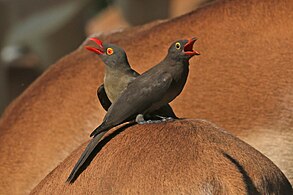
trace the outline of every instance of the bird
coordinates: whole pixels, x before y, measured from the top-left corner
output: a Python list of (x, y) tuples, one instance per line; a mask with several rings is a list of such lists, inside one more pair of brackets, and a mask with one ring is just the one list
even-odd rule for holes
[(189, 60), (195, 55), (199, 55), (199, 51), (193, 50), (193, 46), (197, 38), (192, 38), (188, 40), (179, 40), (171, 44), (168, 50), (166, 57), (159, 63), (130, 82), (117, 99), (110, 106), (103, 120), (102, 124), (97, 127), (91, 134), (92, 139), (89, 143), (74, 167), (66, 181), (72, 183), (75, 179), (78, 173), (98, 144), (100, 140), (108, 130), (122, 123), (130, 117), (135, 116), (138, 123), (144, 123), (144, 116), (157, 110), (162, 106), (167, 104), (176, 98), (180, 94), (183, 89), (187, 79), (189, 71)]
[(161, 62), (138, 77), (128, 84), (119, 97), (110, 107), (106, 115), (103, 120), (102, 124), (91, 133), (91, 137), (109, 129), (122, 123), (129, 117), (136, 116), (136, 122), (144, 122), (144, 115), (148, 114), (158, 109), (164, 105), (170, 102), (181, 93), (186, 82), (189, 70), (189, 59), (195, 55), (199, 55), (199, 52), (193, 50), (193, 45), (197, 39), (193, 38), (189, 40), (180, 40), (172, 43), (168, 50), (168, 54)]
[[(107, 111), (111, 105), (127, 86), (133, 80), (141, 74), (132, 69), (128, 61), (126, 53), (124, 49), (114, 44), (108, 43), (104, 43), (98, 38), (93, 37), (88, 40), (94, 41), (99, 47), (99, 48), (89, 46), (85, 46), (86, 49), (93, 52), (97, 54), (104, 63), (105, 65), (105, 70), (104, 83), (100, 85), (97, 91), (97, 95), (101, 104), (103, 108)], [(150, 114), (150, 118), (155, 118), (156, 116), (162, 118), (170, 118), (174, 119), (178, 118), (174, 112), (170, 105), (167, 104), (162, 107), (156, 111)]]

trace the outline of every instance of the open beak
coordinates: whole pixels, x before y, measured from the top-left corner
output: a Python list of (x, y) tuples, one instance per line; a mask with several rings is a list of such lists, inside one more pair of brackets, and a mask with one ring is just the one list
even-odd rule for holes
[(103, 54), (104, 54), (104, 50), (103, 52), (104, 49), (102, 41), (96, 38), (91, 37), (93, 38), (88, 39), (95, 42), (100, 48), (101, 49), (89, 46), (85, 46), (86, 49), (93, 52), (97, 53), (98, 55)]
[(191, 56), (196, 55), (200, 55), (200, 53), (198, 51), (194, 50), (193, 51), (193, 46), (197, 39), (198, 38), (193, 38), (189, 40), (184, 46), (184, 53), (187, 55)]

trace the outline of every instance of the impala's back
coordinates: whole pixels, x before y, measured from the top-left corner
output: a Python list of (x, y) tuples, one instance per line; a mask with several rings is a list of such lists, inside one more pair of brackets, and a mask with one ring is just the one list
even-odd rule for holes
[[(256, 148), (272, 160), (285, 174), (292, 183), (293, 179), (293, 79), (292, 56), (293, 46), (292, 11), (293, 7), (291, 0), (278, 1), (268, 0), (253, 1), (235, 0), (233, 1), (220, 1), (181, 17), (175, 19), (99, 37), (100, 39), (117, 44), (125, 49), (132, 67), (141, 73), (160, 61), (164, 56), (169, 44), (178, 39), (194, 37), (198, 37), (197, 48), (201, 53), (200, 58), (190, 60), (190, 72), (186, 87), (180, 96), (171, 104), (179, 117), (202, 118), (209, 120), (226, 129)], [(96, 89), (102, 82), (104, 66), (95, 55), (86, 51), (81, 47), (55, 64), (15, 101), (11, 104), (2, 117), (0, 124), (1, 133), (0, 138), (0, 174), (1, 193), (8, 193), (12, 194), (28, 192), (43, 178), (83, 142), (87, 140), (90, 132), (100, 123), (104, 113), (96, 97)]]
[(209, 122), (201, 120), (190, 119), (188, 120), (177, 120), (173, 122), (166, 122), (159, 124), (137, 125), (112, 131), (100, 142), (95, 151), (96, 156), (91, 158), (91, 163), (79, 176), (72, 185), (65, 182), (68, 174), (81, 153), (84, 149), (85, 145), (76, 150), (34, 189), (32, 194), (200, 194), (204, 195), (225, 194), (233, 195), (258, 194), (271, 194), (280, 195), (293, 193), (290, 183), (279, 169), (268, 159), (253, 148), (222, 129)]

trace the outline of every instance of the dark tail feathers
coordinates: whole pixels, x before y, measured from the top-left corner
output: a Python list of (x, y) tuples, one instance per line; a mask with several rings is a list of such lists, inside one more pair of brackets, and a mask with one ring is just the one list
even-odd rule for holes
[(83, 166), (87, 160), (98, 144), (100, 140), (106, 132), (102, 132), (96, 136), (90, 141), (85, 150), (82, 154), (78, 161), (75, 165), (72, 171), (66, 181), (66, 182), (71, 183), (73, 183), (77, 177), (86, 167), (83, 167)]
[(109, 125), (105, 125), (105, 122), (104, 122), (94, 130), (90, 135), (90, 137), (92, 137), (98, 135), (103, 132), (108, 130), (112, 127), (109, 127)]

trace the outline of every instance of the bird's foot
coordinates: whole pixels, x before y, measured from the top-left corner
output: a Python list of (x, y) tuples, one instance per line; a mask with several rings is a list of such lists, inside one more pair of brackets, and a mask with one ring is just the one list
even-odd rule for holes
[(136, 117), (135, 121), (139, 124), (145, 124), (146, 122), (144, 118), (143, 114), (138, 114)]
[(144, 124), (151, 124), (152, 120), (146, 120), (148, 121), (145, 120), (143, 121), (136, 122), (141, 125)]
[(148, 124), (159, 123), (168, 121), (175, 120), (171, 117), (165, 117), (157, 115), (155, 116), (161, 119), (159, 120), (144, 120), (143, 116), (144, 115), (140, 114), (138, 116), (137, 114), (136, 121), (138, 124)]
[(141, 125), (145, 124), (149, 124), (160, 123), (164, 121), (162, 120), (149, 120), (145, 121), (141, 121), (137, 123)]
[(161, 119), (161, 121), (165, 122), (163, 121), (170, 121), (175, 119), (171, 117), (166, 117), (158, 115), (154, 115), (157, 117)]
[(165, 122), (173, 120), (173, 118), (163, 118), (165, 119), (157, 120), (152, 120), (142, 121), (137, 124), (152, 124)]

